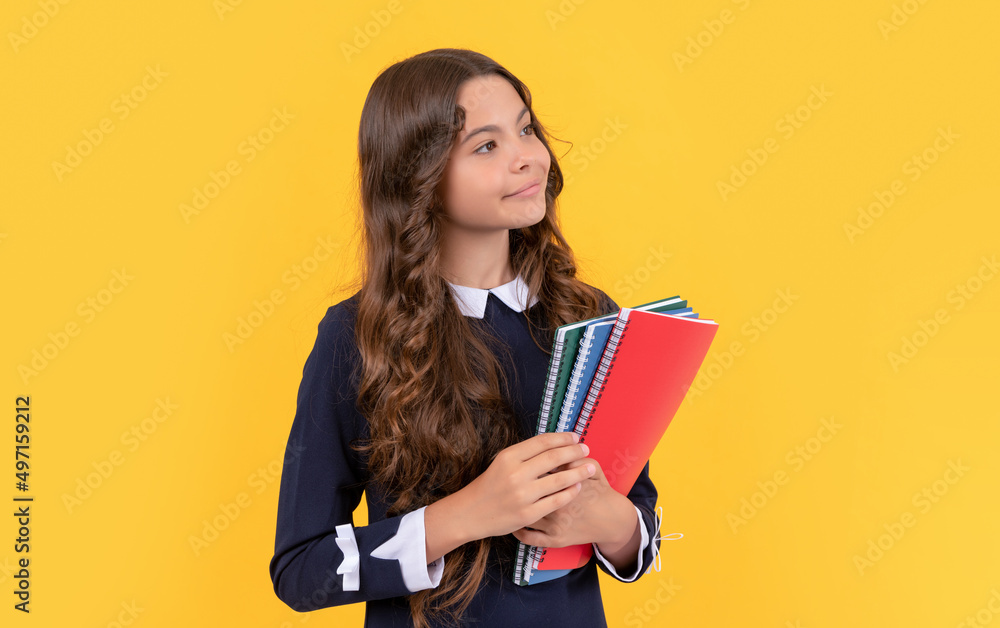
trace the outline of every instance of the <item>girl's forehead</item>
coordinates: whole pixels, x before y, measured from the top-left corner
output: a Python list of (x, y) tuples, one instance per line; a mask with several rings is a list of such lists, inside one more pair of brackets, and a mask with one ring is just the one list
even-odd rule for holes
[(457, 95), (458, 104), (465, 109), (467, 117), (475, 112), (481, 112), (491, 114), (504, 109), (516, 107), (518, 111), (525, 105), (514, 87), (503, 77), (494, 74), (492, 75), (474, 77), (462, 84)]

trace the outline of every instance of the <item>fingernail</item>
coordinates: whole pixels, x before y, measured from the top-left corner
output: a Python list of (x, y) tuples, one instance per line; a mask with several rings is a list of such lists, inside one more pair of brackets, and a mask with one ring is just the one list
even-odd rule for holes
[(595, 466), (591, 464), (587, 464), (587, 469), (590, 474), (594, 474), (596, 470)]
[(582, 449), (585, 456), (589, 454), (589, 446), (586, 444), (581, 444)]
[(580, 437), (577, 433), (573, 432), (573, 436), (574, 443), (578, 443), (580, 438)]

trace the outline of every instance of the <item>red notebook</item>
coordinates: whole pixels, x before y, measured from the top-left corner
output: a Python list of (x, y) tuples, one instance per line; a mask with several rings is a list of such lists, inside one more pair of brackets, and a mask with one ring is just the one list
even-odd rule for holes
[[(590, 447), (589, 456), (599, 462), (611, 486), (620, 493), (627, 495), (670, 423), (695, 377), (718, 330), (716, 321), (627, 308), (622, 308), (608, 342), (580, 413), (575, 430)], [(537, 569), (545, 570), (572, 569), (585, 565), (592, 554), (592, 545), (587, 544), (556, 548), (541, 548)]]

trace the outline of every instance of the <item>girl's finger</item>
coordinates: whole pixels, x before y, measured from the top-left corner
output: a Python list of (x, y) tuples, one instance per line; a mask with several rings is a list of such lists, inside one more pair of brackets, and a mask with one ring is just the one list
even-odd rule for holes
[(525, 462), (532, 477), (537, 477), (543, 474), (547, 471), (551, 471), (561, 466), (586, 456), (589, 454), (589, 447), (585, 444), (572, 444), (547, 450), (540, 453)]
[(535, 491), (533, 496), (535, 501), (558, 492), (588, 479), (594, 473), (585, 465), (576, 468), (549, 474), (538, 479), (535, 483), (534, 487)]
[(598, 476), (603, 476), (603, 470), (600, 464), (595, 460), (589, 457), (585, 457), (573, 461), (563, 466), (567, 469), (577, 468), (581, 466), (590, 465), (594, 467), (596, 471), (591, 475)]
[(536, 501), (529, 510), (532, 519), (538, 520), (556, 510), (570, 503), (579, 494), (582, 489), (582, 484), (578, 482), (560, 490), (555, 492)]
[(511, 533), (519, 540), (527, 545), (539, 547), (547, 547), (550, 542), (547, 536), (543, 532), (529, 530), (525, 528), (522, 528)]
[(576, 444), (579, 440), (579, 436), (572, 432), (555, 432), (537, 435), (528, 439), (511, 446), (506, 450), (511, 452), (520, 461), (525, 461), (531, 459), (548, 450), (555, 448)]

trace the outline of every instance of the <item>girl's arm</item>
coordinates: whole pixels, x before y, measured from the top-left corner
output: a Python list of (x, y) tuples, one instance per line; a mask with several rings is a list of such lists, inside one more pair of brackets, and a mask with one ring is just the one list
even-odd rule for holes
[(596, 467), (584, 465), (557, 471), (557, 467), (574, 463), (586, 456), (586, 448), (578, 444), (579, 437), (573, 432), (539, 434), (505, 449), (496, 456), (487, 470), (461, 490), (427, 506), (425, 512), (426, 557), (437, 559), (464, 543), (485, 537), (505, 535), (521, 528), (572, 502), (580, 492), (580, 484), (597, 471)]
[(353, 318), (343, 304), (330, 308), (319, 326), (316, 342), (305, 364), (281, 476), (275, 547), (269, 569), (276, 595), (294, 610), (307, 611), (343, 604), (401, 596), (439, 585), (447, 552), (468, 541), (508, 533), (570, 502), (578, 492), (578, 483), (593, 474), (585, 467), (546, 474), (555, 468), (582, 458), (586, 453), (572, 433), (538, 435), (501, 451), (484, 473), (460, 491), (416, 511), (355, 527), (352, 522), (370, 474), (350, 442), (365, 435), (365, 421), (356, 408), (356, 393), (347, 375), (359, 359), (353, 337)]
[(329, 309), (319, 325), (316, 342), (305, 364), (297, 398), (297, 408), (288, 439), (280, 484), (274, 554), (268, 566), (276, 595), (295, 611), (307, 611), (343, 604), (394, 597), (437, 586), (443, 570), (443, 560), (429, 564), (424, 560), (422, 510), (354, 527), (353, 512), (359, 504), (369, 473), (350, 443), (363, 435), (365, 424), (355, 405), (357, 393), (347, 377), (359, 356), (354, 345), (353, 318), (342, 303)]
[(573, 468), (593, 463), (598, 469), (584, 484), (582, 492), (566, 506), (514, 532), (514, 536), (524, 543), (541, 547), (561, 547), (592, 542), (597, 563), (605, 572), (619, 580), (629, 582), (636, 580), (652, 562), (654, 548), (659, 549), (653, 510), (658, 495), (649, 477), (647, 462), (628, 495), (622, 495), (611, 487), (597, 461), (590, 458), (582, 458), (567, 466)]
[(598, 566), (606, 573), (623, 582), (631, 582), (636, 580), (653, 564), (654, 548), (658, 551), (660, 547), (659, 535), (654, 510), (657, 498), (657, 491), (649, 476), (649, 463), (647, 462), (632, 488), (626, 497), (634, 508), (634, 515), (638, 515), (637, 520), (638, 524), (626, 546), (618, 549), (613, 548), (611, 553), (603, 553), (601, 545), (595, 544), (594, 548)]
[(621, 533), (621, 539), (608, 541), (601, 543), (594, 543), (595, 554), (608, 566), (613, 568), (616, 573), (630, 574), (636, 571), (638, 562), (641, 558), (638, 553), (648, 543), (648, 539), (643, 535), (643, 524), (641, 515), (638, 509), (623, 495), (620, 504), (614, 509), (619, 513), (617, 517), (623, 522), (617, 526)]

